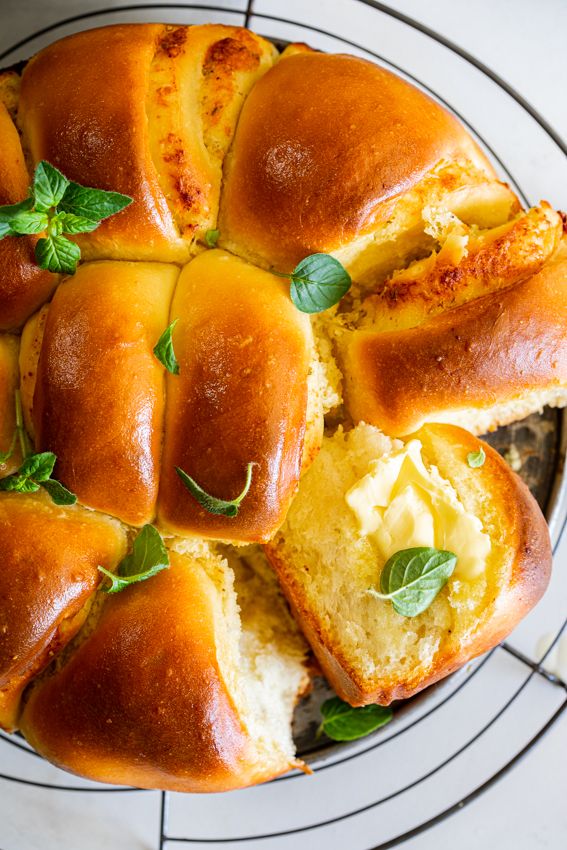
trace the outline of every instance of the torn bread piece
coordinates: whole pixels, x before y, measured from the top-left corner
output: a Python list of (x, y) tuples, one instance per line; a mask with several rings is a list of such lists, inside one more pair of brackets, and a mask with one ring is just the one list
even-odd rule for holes
[[(551, 550), (546, 523), (531, 493), (494, 450), (463, 430), (449, 425), (427, 425), (405, 442), (389, 438), (372, 426), (362, 423), (347, 433), (341, 429), (325, 439), (320, 453), (300, 484), (299, 492), (280, 531), (265, 549), (299, 622), (332, 686), (342, 698), (354, 705), (389, 702), (409, 697), (455, 670), (502, 640), (542, 596), (550, 576)], [(380, 574), (388, 559), (396, 552), (421, 545), (454, 552), (458, 559), (453, 574), (426, 610), (411, 618), (397, 613), (391, 601), (377, 598), (371, 591), (380, 589)], [(472, 469), (467, 462), (469, 453), (485, 451), (484, 465)]]
[(202, 541), (171, 541), (171, 566), (147, 582), (137, 584), (97, 605), (84, 631), (48, 673), (35, 683), (29, 694), (21, 724), (25, 736), (35, 749), (58, 766), (98, 781), (186, 792), (224, 791), (265, 781), (297, 766), (291, 732), (292, 708), (306, 684), (305, 643), (285, 610), (274, 585), (266, 582), (245, 563), (233, 562), (234, 571)]

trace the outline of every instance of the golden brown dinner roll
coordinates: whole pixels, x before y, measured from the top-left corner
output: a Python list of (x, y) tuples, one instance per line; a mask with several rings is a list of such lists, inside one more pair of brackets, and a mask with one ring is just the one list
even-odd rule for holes
[(289, 272), (299, 260), (314, 252), (334, 252), (367, 235), (374, 241), (394, 216), (398, 202), (414, 192), (419, 202), (406, 227), (415, 227), (425, 201), (417, 187), (428, 177), (426, 196), (430, 201), (438, 193), (493, 179), (493, 170), (462, 126), (438, 104), (397, 76), (365, 60), (351, 56), (298, 53), (276, 64), (254, 87), (244, 105), (231, 152), (227, 158), (220, 219), (221, 245), (253, 261)]
[(347, 407), (353, 419), (377, 425), (389, 434), (400, 436), (412, 432), (425, 422), (449, 421), (480, 433), (522, 418), (548, 404), (562, 407), (567, 401), (567, 244), (567, 239), (537, 274), (513, 286), (496, 291), (440, 314), (419, 326), (386, 332), (369, 328), (347, 333), (341, 338), (342, 359)]
[(264, 781), (296, 765), (290, 727), (293, 705), (305, 679), (304, 643), (271, 586), (249, 576), (249, 570), (237, 575), (235, 588), (226, 562), (211, 553), (203, 542), (185, 546), (186, 554), (171, 553), (171, 568), (107, 600), (88, 626), (88, 634), (32, 689), (23, 714), (22, 728), (29, 742), (46, 758), (72, 772), (104, 782), (191, 792), (222, 791)]
[(0, 454), (5, 455), (12, 450), (12, 454), (3, 461), (0, 457), (0, 477), (10, 474), (20, 465), (21, 459), (20, 445), (18, 439), (13, 443), (16, 430), (16, 413), (15, 392), (18, 387), (19, 378), (18, 363), (19, 339), (14, 335), (0, 334)]
[(77, 237), (86, 259), (105, 258), (183, 262), (192, 254), (193, 244), (208, 228), (215, 228), (223, 158), (230, 141), (244, 97), (257, 78), (270, 66), (277, 52), (271, 44), (244, 29), (218, 25), (188, 26), (153, 24), (104, 27), (75, 34), (47, 47), (29, 62), (23, 74), (19, 112), (20, 126), (35, 163), (43, 158), (55, 165), (69, 178), (86, 186), (121, 192), (135, 199), (130, 207), (102, 223), (95, 232)]
[(2, 554), (2, 568), (0, 572), (0, 726), (9, 730), (16, 726), (20, 697), (29, 680), (41, 671), (78, 631), (86, 616), (89, 602), (99, 582), (98, 564), (112, 570), (124, 554), (126, 547), (126, 535), (116, 521), (76, 506), (63, 508), (55, 506), (44, 492), (34, 494), (0, 493), (0, 550)]
[[(172, 337), (179, 364), (179, 375), (167, 375), (166, 429), (157, 519), (164, 528), (179, 534), (195, 534), (234, 541), (266, 541), (282, 522), (299, 479), (306, 425), (307, 379), (311, 366), (313, 341), (308, 317), (296, 310), (289, 297), (289, 284), (224, 252), (217, 250), (203, 253), (184, 268), (179, 279), (172, 304), (170, 320), (179, 320)], [(179, 466), (209, 494), (227, 500), (233, 499), (243, 490), (248, 463), (254, 462), (252, 485), (236, 517), (212, 515), (199, 505), (180, 480), (174, 469)], [(314, 423), (318, 443), (323, 433), (321, 416)]]
[[(58, 281), (58, 276), (39, 269), (35, 261), (34, 252), (37, 237), (21, 236), (0, 239), (0, 331), (18, 329), (35, 309), (49, 298)], [(6, 108), (0, 99), (0, 205), (10, 205), (24, 200), (28, 193), (29, 178), (18, 133)]]
[[(266, 550), (299, 622), (332, 686), (342, 698), (354, 705), (381, 703), (406, 698), (455, 670), (502, 640), (542, 596), (550, 576), (551, 550), (547, 525), (528, 489), (495, 451), (462, 429), (449, 425), (427, 425), (404, 444), (385, 436), (371, 425), (361, 424), (347, 433), (339, 429), (333, 437), (325, 438), (320, 454), (304, 477), (284, 524)], [(457, 565), (447, 584), (424, 612), (409, 618), (396, 612), (390, 600), (378, 599), (367, 590), (380, 588), (380, 572), (394, 552), (418, 546), (431, 546), (456, 553)], [(482, 447), (487, 457), (481, 467), (471, 468), (466, 459)]]
[[(103, 261), (80, 266), (74, 277), (68, 279), (59, 287), (49, 308), (38, 365), (33, 404), (35, 443), (38, 451), (53, 451), (57, 456), (56, 477), (86, 505), (112, 514), (133, 526), (152, 521), (157, 496), (161, 445), (163, 437), (164, 369), (153, 354), (153, 348), (166, 327), (173, 289), (178, 273), (176, 266), (146, 263)], [(24, 342), (34, 343), (32, 334)]]

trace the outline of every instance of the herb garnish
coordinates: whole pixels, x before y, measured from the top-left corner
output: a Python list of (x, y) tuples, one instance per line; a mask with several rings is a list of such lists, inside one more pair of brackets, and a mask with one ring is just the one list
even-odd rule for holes
[(217, 244), (218, 240), (220, 236), (220, 230), (216, 229), (206, 230), (205, 237), (205, 242), (208, 248), (215, 248)]
[(0, 480), (0, 491), (8, 491), (26, 493), (35, 492), (42, 488), (48, 492), (53, 502), (58, 505), (74, 505), (78, 498), (59, 482), (50, 477), (56, 461), (56, 456), (52, 451), (28, 455), (15, 473)]
[(170, 566), (169, 555), (160, 534), (153, 525), (145, 524), (133, 542), (132, 552), (124, 557), (117, 569), (115, 574), (101, 566), (97, 569), (110, 580), (111, 585), (102, 589), (108, 593), (116, 593), (135, 583), (146, 580)]
[(179, 365), (174, 352), (172, 334), (174, 328), (178, 321), (176, 318), (166, 329), (161, 335), (153, 350), (154, 355), (171, 374), (179, 375)]
[(97, 228), (101, 220), (121, 211), (132, 202), (132, 198), (119, 193), (84, 187), (68, 179), (56, 168), (44, 159), (37, 165), (29, 197), (19, 204), (0, 206), (0, 239), (9, 236), (20, 236), (47, 232), (46, 236), (39, 239), (35, 249), (36, 262), (40, 268), (57, 273), (73, 274), (81, 255), (78, 245), (63, 235), (90, 232)]
[(244, 487), (240, 494), (232, 500), (228, 501), (217, 498), (207, 493), (186, 473), (178, 467), (175, 467), (176, 472), (185, 486), (200, 505), (207, 511), (212, 514), (230, 517), (234, 517), (238, 514), (240, 505), (250, 489), (253, 467), (259, 465), (253, 461), (247, 464), (246, 479)]
[(467, 462), (469, 467), (474, 468), (478, 468), (483, 466), (486, 459), (486, 455), (484, 450), (481, 445), (479, 450), (475, 452), (469, 452), (467, 455)]
[(305, 258), (298, 264), (290, 275), (272, 271), (277, 276), (289, 278), (291, 282), (290, 291), (291, 298), (295, 306), (302, 312), (312, 314), (321, 312), (335, 305), (348, 291), (352, 282), (349, 274), (339, 261), (330, 255), (322, 253), (315, 253)]
[(321, 706), (322, 722), (319, 728), (317, 735), (323, 734), (335, 741), (351, 741), (365, 736), (391, 721), (393, 714), (392, 708), (376, 705), (370, 705), (359, 707), (353, 707), (336, 696), (325, 701)]
[(400, 551), (391, 556), (385, 565), (381, 575), (380, 583), (381, 593), (371, 588), (367, 592), (380, 599), (391, 601), (396, 612), (405, 617), (414, 617), (426, 610), (451, 576), (457, 563), (457, 557), (454, 553), (429, 547), (416, 547)]

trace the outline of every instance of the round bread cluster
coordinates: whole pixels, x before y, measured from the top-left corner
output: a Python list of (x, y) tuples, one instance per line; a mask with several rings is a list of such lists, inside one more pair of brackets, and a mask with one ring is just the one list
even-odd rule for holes
[[(410, 696), (500, 641), (541, 596), (548, 581), (551, 555), (545, 521), (530, 494), (497, 454), (473, 437), (567, 399), (567, 251), (563, 218), (546, 201), (526, 212), (455, 117), (410, 84), (362, 58), (321, 54), (300, 43), (282, 51), (248, 30), (231, 27), (147, 24), (106, 27), (73, 35), (42, 50), (22, 70), (0, 73), (0, 204), (15, 204), (25, 199), (36, 163), (48, 161), (72, 182), (129, 196), (133, 203), (89, 232), (73, 236), (82, 258), (74, 276), (39, 269), (34, 257), (38, 236), (8, 236), (0, 241), (0, 451), (25, 427), (36, 453), (56, 454), (54, 477), (78, 498), (77, 506), (56, 506), (46, 492), (0, 492), (0, 726), (21, 730), (36, 749), (63, 768), (100, 781), (185, 791), (224, 790), (259, 782), (297, 766), (291, 733), (293, 706), (308, 686), (306, 655), (312, 649), (334, 689), (354, 706)], [(387, 607), (369, 609), (361, 564), (376, 561), (346, 507), (344, 494), (376, 458), (400, 451), (412, 435), (422, 443), (425, 462), (449, 484), (465, 509), (479, 518), (493, 546), (485, 574), (464, 591), (451, 580), (429, 611), (408, 623)], [(353, 285), (334, 307), (310, 317), (290, 299), (290, 275), (311, 254), (330, 254), (346, 268)], [(120, 570), (141, 528), (159, 529), (170, 567), (112, 596), (103, 592), (103, 573)], [(250, 483), (233, 513), (214, 512), (185, 485), (180, 471), (217, 500), (234, 501)], [(177, 369), (167, 371), (153, 349), (171, 323)], [(1, 456), (0, 477), (14, 475), (25, 460), (18, 445)], [(483, 451), (483, 468), (471, 470), (465, 458)]]

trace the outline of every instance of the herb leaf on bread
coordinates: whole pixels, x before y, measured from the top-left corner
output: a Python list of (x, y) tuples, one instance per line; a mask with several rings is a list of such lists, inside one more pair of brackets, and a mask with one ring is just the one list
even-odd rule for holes
[(170, 566), (169, 555), (160, 534), (153, 525), (145, 524), (133, 542), (132, 552), (124, 557), (114, 574), (99, 565), (98, 570), (110, 580), (110, 586), (102, 588), (106, 593), (115, 593), (123, 590), (132, 584), (147, 580)]
[(197, 482), (181, 469), (179, 467), (175, 467), (176, 472), (185, 486), (200, 505), (208, 512), (212, 514), (230, 517), (235, 517), (238, 513), (240, 505), (247, 494), (250, 488), (252, 480), (253, 468), (257, 465), (254, 461), (247, 464), (246, 479), (244, 487), (240, 494), (232, 500), (224, 500), (213, 496), (204, 491)]
[(20, 203), (0, 207), (0, 238), (45, 233), (36, 244), (35, 257), (38, 267), (54, 273), (74, 274), (82, 252), (78, 245), (63, 235), (90, 232), (98, 227), (100, 221), (119, 212), (132, 202), (132, 198), (119, 193), (85, 187), (71, 181), (49, 162), (43, 160), (37, 164), (29, 197)]
[(59, 482), (50, 477), (56, 461), (56, 455), (50, 451), (34, 454), (28, 455), (24, 460), (16, 472), (0, 480), (0, 491), (6, 491), (26, 493), (35, 492), (42, 488), (48, 492), (53, 502), (58, 505), (73, 505), (77, 500), (76, 496), (72, 493)]
[(368, 593), (380, 599), (391, 601), (396, 612), (405, 617), (417, 616), (427, 609), (453, 573), (457, 562), (457, 557), (454, 553), (429, 547), (415, 547), (397, 552), (388, 559), (381, 574), (380, 583), (381, 592), (369, 588)]
[(486, 459), (486, 455), (481, 445), (478, 451), (474, 452), (469, 452), (467, 456), (467, 463), (470, 468), (478, 468), (484, 465)]
[(173, 330), (179, 319), (175, 319), (165, 330), (161, 335), (153, 350), (154, 355), (171, 374), (175, 375), (179, 375), (179, 365), (174, 350), (172, 336)]
[(352, 282), (349, 274), (339, 261), (330, 255), (322, 253), (315, 253), (305, 258), (298, 264), (290, 275), (291, 285), (290, 292), (293, 303), (302, 312), (312, 314), (321, 312), (335, 305), (349, 290)]

